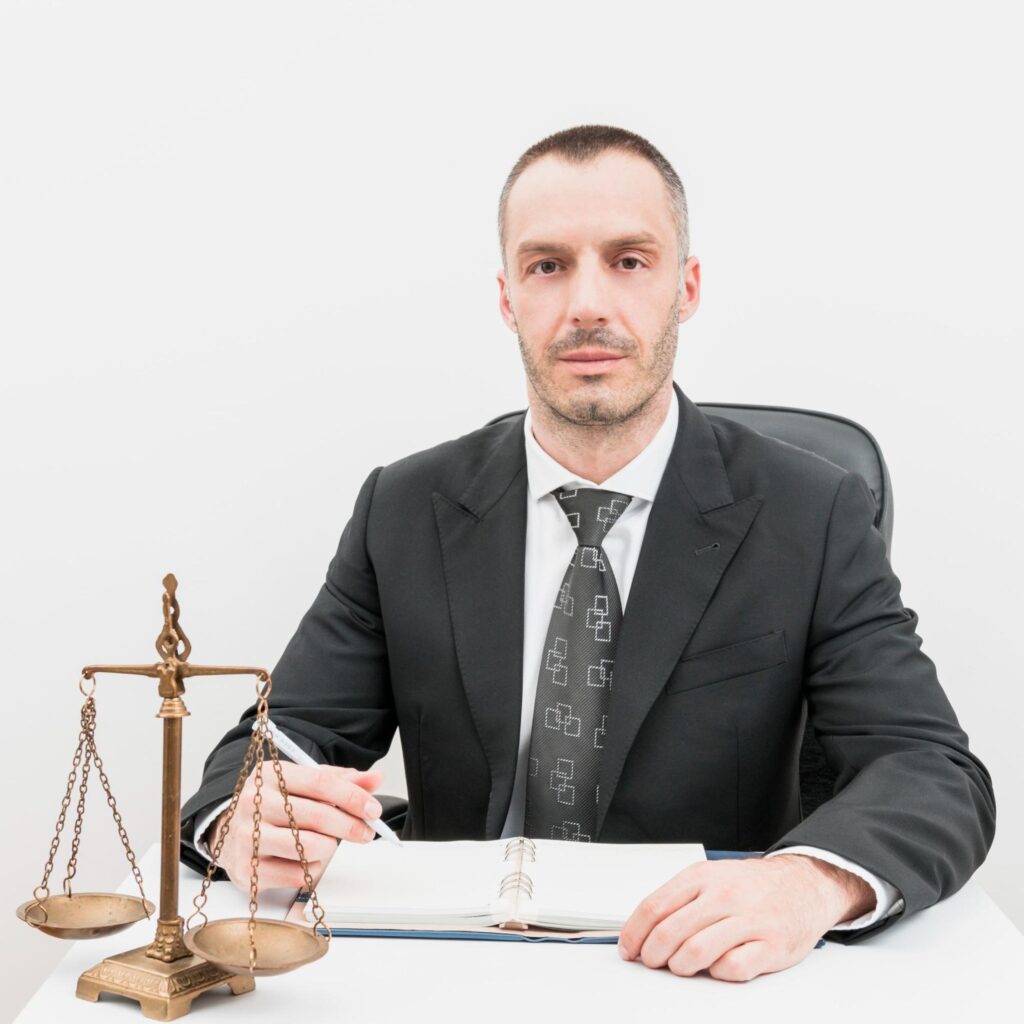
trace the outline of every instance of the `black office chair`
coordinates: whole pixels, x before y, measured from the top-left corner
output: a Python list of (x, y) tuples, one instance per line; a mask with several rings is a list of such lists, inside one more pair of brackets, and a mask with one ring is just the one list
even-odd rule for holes
[[(833, 414), (789, 407), (710, 403), (696, 403), (705, 414), (727, 418), (783, 442), (819, 455), (847, 470), (861, 473), (876, 500), (875, 524), (885, 541), (886, 549), (890, 553), (893, 522), (893, 501), (888, 469), (877, 442), (867, 430), (853, 421)], [(802, 813), (805, 817), (833, 794), (835, 779), (809, 721), (806, 721), (800, 757), (800, 788)], [(407, 800), (398, 797), (379, 795), (383, 810), (382, 818), (399, 832), (407, 814)], [(493, 418), (488, 425), (519, 415), (524, 409)]]

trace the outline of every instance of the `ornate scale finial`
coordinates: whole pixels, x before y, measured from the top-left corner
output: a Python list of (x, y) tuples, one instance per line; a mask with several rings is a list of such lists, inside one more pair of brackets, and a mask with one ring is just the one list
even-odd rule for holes
[[(173, 655), (180, 661), (187, 661), (191, 651), (191, 644), (178, 622), (179, 606), (176, 597), (177, 580), (173, 573), (168, 573), (163, 580), (164, 590), (163, 599), (164, 626), (156, 641), (156, 649), (163, 659), (167, 660)], [(184, 647), (179, 652), (179, 645)]]

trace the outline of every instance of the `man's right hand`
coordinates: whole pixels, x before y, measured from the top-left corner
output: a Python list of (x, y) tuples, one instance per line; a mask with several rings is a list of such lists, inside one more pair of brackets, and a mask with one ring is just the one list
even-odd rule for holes
[[(336, 850), (339, 838), (361, 843), (372, 841), (376, 833), (362, 820), (381, 817), (381, 804), (369, 794), (384, 781), (381, 770), (360, 771), (345, 767), (327, 766), (310, 767), (281, 760), (281, 767), (299, 834), (314, 883), (318, 879)], [(263, 774), (260, 834), (259, 889), (280, 887), (297, 888), (304, 886), (303, 873), (275, 773), (271, 765), (265, 764)], [(243, 891), (249, 891), (251, 873), (252, 835), (255, 790), (254, 779), (251, 773), (244, 785), (218, 861), (234, 884)], [(227, 814), (227, 809), (217, 817), (205, 836), (212, 852)]]

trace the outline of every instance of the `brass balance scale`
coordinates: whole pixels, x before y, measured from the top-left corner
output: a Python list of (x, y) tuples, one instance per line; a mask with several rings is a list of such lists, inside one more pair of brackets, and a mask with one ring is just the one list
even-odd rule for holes
[[(271, 675), (261, 668), (189, 665), (191, 645), (178, 621), (177, 580), (171, 573), (162, 580), (164, 625), (155, 645), (163, 660), (153, 665), (95, 665), (84, 668), (78, 686), (84, 698), (79, 738), (43, 876), (31, 899), (17, 908), (17, 915), (33, 928), (52, 936), (69, 939), (91, 938), (115, 933), (153, 914), (154, 906), (145, 896), (142, 878), (95, 743), (95, 677), (99, 672), (140, 675), (158, 679), (162, 703), (157, 717), (164, 720), (160, 913), (153, 942), (106, 959), (80, 976), (75, 993), (81, 998), (96, 1002), (103, 991), (137, 999), (145, 1017), (167, 1021), (185, 1015), (198, 994), (225, 983), (234, 995), (253, 990), (256, 976), (282, 973), (319, 959), (327, 950), (330, 937), (314, 887), (283, 776), (278, 752), (268, 727)], [(257, 722), (200, 891), (193, 901), (194, 911), (185, 923), (178, 913), (178, 865), (180, 836), (181, 720), (190, 714), (183, 701), (184, 679), (192, 676), (244, 674), (257, 676)], [(256, 916), (263, 771), (266, 748), (270, 754), (315, 917), (311, 927)], [(90, 767), (95, 766), (141, 896), (73, 891)], [(242, 789), (252, 770), (255, 788), (252, 839), (249, 916), (209, 921), (204, 911), (208, 892)], [(50, 894), (48, 884), (79, 767), (81, 776), (71, 852), (60, 896)]]

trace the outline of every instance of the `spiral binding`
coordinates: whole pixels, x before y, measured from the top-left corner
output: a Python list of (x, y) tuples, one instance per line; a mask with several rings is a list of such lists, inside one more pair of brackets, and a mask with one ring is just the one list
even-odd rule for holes
[(535, 863), (537, 851), (536, 846), (533, 840), (527, 837), (517, 837), (509, 840), (505, 845), (504, 860), (508, 861), (513, 854), (524, 854), (527, 850), (529, 853), (529, 860)]
[(524, 893), (531, 898), (533, 897), (533, 880), (529, 875), (522, 871), (518, 870), (507, 875), (502, 879), (499, 888), (499, 897), (504, 896), (507, 891), (514, 890), (518, 898), (519, 894)]
[(503, 859), (507, 862), (515, 858), (516, 870), (506, 874), (499, 884), (499, 900), (510, 892), (514, 893), (513, 917), (499, 926), (504, 929), (528, 930), (528, 924), (519, 919), (519, 899), (523, 895), (532, 900), (534, 893), (534, 882), (530, 875), (522, 870), (524, 858), (531, 862), (536, 862), (536, 846), (532, 839), (525, 837), (515, 837), (506, 843)]

